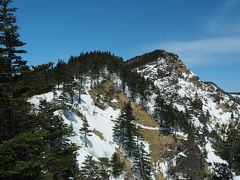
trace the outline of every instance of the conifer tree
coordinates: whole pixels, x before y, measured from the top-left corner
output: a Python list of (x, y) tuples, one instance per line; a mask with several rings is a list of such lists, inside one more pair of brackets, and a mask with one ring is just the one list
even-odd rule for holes
[(119, 177), (122, 173), (123, 169), (123, 163), (121, 161), (119, 156), (117, 152), (113, 152), (115, 153), (113, 154), (110, 162), (111, 163), (112, 171), (112, 176), (115, 178)]
[(57, 83), (57, 87), (59, 91), (59, 88), (60, 84), (64, 82), (67, 76), (67, 64), (62, 60), (58, 60), (58, 62), (55, 68), (54, 69), (54, 76)]
[(156, 121), (160, 124), (160, 128), (163, 124), (163, 119), (162, 114), (164, 102), (162, 98), (158, 95), (155, 100), (154, 109), (154, 117)]
[(83, 119), (83, 124), (82, 128), (79, 129), (79, 132), (83, 135), (84, 135), (85, 148), (86, 146), (87, 148), (87, 136), (91, 136), (91, 134), (89, 134), (93, 131), (89, 130), (89, 125), (86, 118)]
[(83, 161), (83, 166), (81, 168), (81, 172), (83, 176), (86, 180), (98, 180), (100, 179), (99, 174), (99, 167), (97, 165), (98, 163), (94, 160), (92, 156), (87, 155), (85, 158), (86, 158), (84, 162)]
[(18, 33), (18, 27), (16, 24), (16, 18), (14, 15), (15, 11), (16, 13), (17, 8), (15, 8), (9, 7), (12, 2), (12, 0), (1, 0), (0, 3), (0, 59), (0, 73), (1, 71), (0, 78), (1, 82), (7, 82), (11, 81), (14, 76), (19, 74), (21, 72), (21, 68), (26, 65), (26, 61), (22, 60), (21, 56), (17, 55), (23, 53), (27, 53), (25, 52), (27, 51), (18, 49), (19, 48), (26, 44), (19, 40), (20, 35)]
[(43, 144), (41, 144), (44, 153), (43, 162), (45, 171), (46, 171), (53, 175), (53, 178), (57, 179), (66, 178), (71, 176), (75, 176), (74, 171), (78, 168), (75, 160), (77, 147), (74, 144), (70, 143), (68, 137), (72, 136), (73, 134), (70, 128), (64, 123), (62, 118), (53, 114), (58, 108), (53, 104), (46, 102), (46, 99), (40, 102), (38, 111), (39, 111), (38, 115), (35, 121), (36, 121), (34, 126), (36, 127), (38, 131), (42, 131), (46, 133), (43, 138)]
[(99, 158), (99, 164), (98, 162), (99, 166), (99, 178), (102, 180), (109, 180), (110, 176), (109, 171), (110, 164), (109, 166), (109, 159), (104, 157), (103, 158)]
[(119, 118), (115, 121), (115, 125), (113, 129), (114, 133), (114, 137), (123, 147), (128, 153), (129, 157), (131, 157), (133, 151), (136, 146), (136, 144), (137, 136), (139, 135), (138, 130), (135, 124), (135, 120), (136, 121), (132, 111), (131, 104), (129, 101), (121, 111)]
[(2, 0), (0, 3), (0, 114), (0, 142), (4, 139), (14, 137), (19, 131), (20, 122), (27, 119), (23, 116), (29, 111), (29, 104), (24, 100), (21, 92), (25, 87), (25, 83), (18, 83), (19, 79), (21, 79), (21, 70), (26, 68), (26, 61), (22, 60), (21, 56), (19, 54), (27, 52), (26, 51), (18, 49), (26, 44), (19, 40), (18, 27), (16, 24), (16, 18), (13, 14), (16, 12), (16, 8), (9, 7), (13, 0)]
[(151, 180), (151, 164), (150, 160), (149, 155), (145, 150), (145, 147), (142, 141), (138, 146), (137, 149), (137, 151), (135, 151), (134, 156), (134, 160), (136, 169), (138, 170), (140, 175), (143, 180)]
[(134, 116), (132, 111), (131, 104), (129, 101), (126, 106), (126, 114), (127, 118), (126, 121), (126, 140), (124, 142), (124, 147), (128, 152), (129, 157), (133, 156), (132, 155), (132, 153), (136, 147), (136, 141), (139, 134), (138, 130), (135, 124), (136, 120)]
[(11, 139), (2, 143), (0, 147), (0, 179), (34, 179), (50, 177), (58, 179), (77, 176), (78, 172), (78, 168), (75, 160), (77, 147), (73, 144), (69, 143), (68, 137), (73, 134), (60, 117), (53, 115), (57, 108), (53, 105), (42, 100), (36, 114), (29, 117), (30, 120), (24, 125), (25, 129), (25, 132), (20, 133)]
[(126, 110), (124, 107), (121, 111), (121, 112), (119, 116), (116, 120), (113, 120), (114, 123), (113, 132), (114, 139), (121, 145), (123, 145), (124, 139), (125, 141), (126, 131), (126, 121), (127, 117)]

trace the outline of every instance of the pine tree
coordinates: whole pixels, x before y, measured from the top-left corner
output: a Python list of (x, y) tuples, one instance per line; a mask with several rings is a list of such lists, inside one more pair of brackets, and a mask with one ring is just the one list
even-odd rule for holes
[(25, 87), (25, 83), (18, 83), (21, 78), (21, 70), (26, 68), (26, 61), (22, 60), (21, 56), (19, 54), (27, 52), (23, 50), (18, 49), (25, 44), (19, 40), (18, 27), (16, 24), (16, 18), (13, 14), (16, 12), (16, 8), (9, 7), (12, 0), (2, 0), (0, 3), (0, 114), (0, 142), (4, 139), (12, 138), (19, 132), (21, 128), (19, 127), (21, 122), (24, 118), (26, 120), (25, 116), (28, 111), (29, 113), (29, 105), (23, 97), (22, 92)]
[(64, 82), (67, 76), (67, 64), (62, 60), (58, 60), (58, 62), (55, 68), (54, 69), (54, 76), (57, 83), (57, 87), (59, 91), (59, 88), (60, 84)]
[[(129, 157), (133, 156), (132, 155), (132, 152), (136, 146), (136, 143), (137, 137), (139, 134), (137, 128), (135, 124), (135, 116), (134, 118), (132, 111), (131, 104), (132, 103), (128, 102), (123, 109), (118, 119), (117, 120), (116, 125), (113, 130), (114, 130), (114, 136), (117, 136), (120, 143), (122, 143), (123, 147), (128, 153)], [(118, 128), (120, 129), (117, 129)]]
[(83, 176), (86, 180), (99, 180), (99, 167), (96, 165), (98, 164), (93, 158), (93, 157), (88, 155), (88, 156), (85, 157), (85, 161), (83, 162), (83, 166), (81, 168), (81, 172)]
[(124, 107), (121, 111), (121, 112), (119, 116), (116, 120), (113, 120), (114, 124), (113, 131), (113, 136), (116, 141), (122, 146), (125, 139), (126, 133), (126, 121), (127, 117), (126, 114), (126, 110)]
[(3, 82), (7, 82), (11, 81), (14, 76), (19, 74), (21, 72), (21, 68), (26, 65), (26, 61), (22, 60), (21, 56), (17, 55), (22, 53), (26, 53), (26, 51), (24, 50), (19, 50), (18, 48), (24, 46), (22, 45), (26, 44), (19, 40), (20, 35), (18, 34), (17, 29), (18, 31), (18, 27), (16, 24), (16, 18), (14, 15), (17, 9), (9, 7), (10, 3), (12, 3), (12, 0), (1, 0), (0, 3), (0, 55), (1, 53), (0, 60), (0, 81)]
[(126, 139), (124, 143), (124, 147), (128, 152), (129, 157), (133, 156), (132, 155), (132, 152), (136, 146), (136, 142), (135, 140), (136, 136), (134, 135), (136, 135), (136, 131), (137, 131), (136, 127), (134, 123), (135, 119), (132, 113), (131, 103), (129, 102), (128, 101), (126, 108), (126, 117), (127, 115), (126, 124)]
[(72, 77), (71, 80), (68, 81), (63, 84), (63, 91), (64, 93), (68, 93), (70, 98), (70, 103), (73, 104), (74, 100), (74, 91), (77, 85), (75, 81), (74, 81)]
[(99, 178), (102, 180), (109, 180), (110, 176), (108, 167), (109, 168), (110, 167), (109, 163), (109, 159), (107, 158), (99, 158)]
[(141, 142), (137, 149), (137, 151), (135, 151), (134, 156), (135, 166), (137, 170), (138, 170), (140, 175), (143, 180), (151, 180), (151, 164), (150, 160), (149, 155), (145, 150), (145, 146), (144, 146), (143, 142)]
[(86, 77), (82, 74), (84, 73), (80, 73), (77, 75), (78, 81), (76, 85), (78, 89), (78, 102), (80, 105), (82, 100), (81, 99), (82, 90), (85, 84)]
[(214, 180), (231, 180), (233, 179), (233, 175), (231, 169), (228, 167), (229, 166), (223, 163), (214, 163), (214, 167), (213, 169), (215, 173), (215, 175), (211, 178)]
[(69, 143), (68, 137), (72, 136), (72, 133), (68, 127), (64, 124), (63, 119), (57, 116), (54, 116), (54, 112), (57, 108), (53, 105), (42, 100), (36, 114), (36, 115), (29, 116), (29, 121), (24, 125), (25, 129), (25, 132), (20, 133), (11, 139), (2, 143), (0, 147), (0, 179), (34, 179), (50, 177), (57, 179), (72, 177), (76, 177), (78, 173), (78, 168), (76, 162), (76, 153), (77, 147), (73, 144)]
[(82, 128), (80, 128), (79, 132), (83, 135), (84, 135), (85, 148), (86, 146), (87, 148), (87, 136), (91, 136), (91, 134), (89, 134), (93, 131), (89, 130), (89, 125), (86, 118), (83, 119), (83, 124)]
[(76, 154), (77, 147), (74, 144), (70, 143), (68, 137), (74, 135), (70, 128), (66, 125), (61, 117), (54, 115), (54, 112), (59, 108), (43, 99), (40, 103), (38, 110), (39, 112), (35, 120), (35, 124), (34, 125), (38, 131), (42, 131), (46, 133), (43, 137), (43, 142), (41, 145), (43, 148), (44, 156), (42, 162), (44, 171), (46, 171), (53, 176), (54, 179), (58, 179), (70, 177), (75, 177), (77, 173)]
[(160, 128), (163, 124), (163, 120), (162, 113), (164, 102), (164, 100), (158, 95), (155, 100), (154, 111), (154, 117), (156, 121), (160, 124)]
[(117, 152), (113, 152), (115, 153), (113, 154), (110, 162), (111, 163), (112, 171), (112, 176), (115, 178), (119, 177), (122, 173), (123, 169), (123, 163), (121, 161), (119, 156)]

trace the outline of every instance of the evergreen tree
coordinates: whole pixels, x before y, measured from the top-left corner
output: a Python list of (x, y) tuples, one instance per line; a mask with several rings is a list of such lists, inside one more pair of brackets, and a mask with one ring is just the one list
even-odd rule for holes
[(72, 133), (68, 127), (64, 124), (63, 119), (57, 116), (54, 116), (55, 106), (44, 101), (43, 100), (40, 104), (37, 115), (31, 117), (31, 121), (24, 125), (26, 129), (25, 132), (20, 133), (13, 138), (7, 141), (4, 141), (0, 146), (0, 179), (33, 179), (50, 177), (52, 178), (59, 179), (78, 176), (78, 168), (76, 162), (76, 153), (77, 147), (73, 144), (69, 143), (68, 137), (72, 135)]
[(87, 148), (87, 136), (91, 136), (91, 134), (89, 134), (93, 131), (89, 130), (89, 125), (86, 118), (83, 119), (83, 124), (82, 128), (79, 129), (81, 130), (79, 130), (82, 135), (84, 135), (85, 148), (86, 146)]
[(1, 0), (0, 3), (0, 55), (1, 53), (0, 58), (1, 58), (0, 63), (0, 73), (1, 71), (0, 78), (1, 82), (7, 82), (12, 81), (12, 79), (15, 75), (19, 75), (20, 72), (21, 74), (21, 68), (27, 63), (17, 54), (26, 53), (26, 51), (24, 50), (19, 50), (18, 48), (22, 47), (25, 43), (19, 40), (20, 35), (18, 33), (18, 27), (16, 24), (16, 18), (14, 15), (17, 9), (9, 7), (10, 3), (12, 3), (12, 0)]
[(116, 120), (113, 120), (114, 124), (113, 131), (113, 136), (116, 141), (122, 146), (125, 139), (126, 133), (126, 121), (127, 117), (126, 110), (124, 107), (121, 111), (120, 115), (119, 116)]
[(113, 129), (114, 133), (114, 137), (122, 146), (128, 153), (129, 157), (131, 157), (133, 151), (136, 146), (136, 141), (139, 134), (138, 130), (135, 124), (135, 118), (132, 112), (131, 104), (129, 101), (121, 111), (120, 115), (116, 121), (115, 119), (115, 125)]
[(53, 63), (47, 63), (49, 64), (44, 64), (36, 66), (32, 66), (33, 71), (32, 72), (30, 76), (31, 76), (31, 82), (30, 87), (31, 85), (31, 90), (30, 95), (33, 96), (33, 95), (46, 93), (50, 91), (54, 88), (55, 88), (55, 82), (53, 76)]
[(46, 133), (43, 138), (43, 144), (40, 145), (43, 147), (43, 165), (44, 163), (43, 169), (51, 174), (54, 179), (58, 179), (70, 177), (75, 177), (77, 173), (76, 154), (77, 147), (74, 144), (70, 143), (68, 137), (72, 136), (73, 134), (70, 128), (66, 125), (61, 117), (53, 115), (57, 108), (56, 106), (43, 100), (40, 103), (38, 111), (39, 111), (35, 121), (34, 125), (38, 131), (42, 131)]
[(25, 83), (19, 83), (19, 80), (22, 78), (21, 73), (22, 70), (28, 68), (25, 66), (27, 62), (23, 60), (19, 54), (27, 52), (23, 50), (19, 50), (25, 43), (19, 40), (18, 27), (16, 24), (16, 18), (13, 14), (16, 12), (16, 8), (9, 7), (12, 0), (2, 0), (0, 3), (0, 114), (0, 141), (8, 139), (13, 137), (22, 129), (20, 126), (21, 121), (27, 120), (25, 116), (29, 110), (29, 104), (25, 100), (21, 92), (26, 88)]
[(149, 155), (145, 150), (145, 146), (144, 146), (143, 142), (141, 142), (134, 154), (134, 158), (135, 164), (136, 169), (138, 170), (140, 175), (143, 180), (151, 180), (151, 164), (150, 160)]
[(136, 139), (138, 135), (138, 133), (136, 125), (134, 124), (136, 120), (135, 119), (132, 112), (131, 104), (129, 101), (126, 106), (126, 117), (127, 115), (126, 124), (126, 138), (124, 142), (124, 147), (128, 152), (129, 157), (131, 157), (133, 151), (135, 147), (136, 149)]
[(112, 170), (112, 174), (114, 178), (115, 178), (119, 177), (122, 173), (123, 169), (123, 163), (121, 161), (119, 156), (117, 152), (113, 152), (115, 153), (113, 154), (110, 162), (111, 164)]
[(57, 87), (59, 91), (59, 88), (60, 84), (64, 82), (66, 80), (67, 74), (67, 64), (62, 60), (58, 60), (58, 62), (55, 68), (54, 69), (54, 76), (57, 83)]
[(213, 167), (215, 174), (212, 178), (214, 180), (231, 180), (233, 179), (233, 175), (230, 168), (229, 169), (228, 165), (221, 163), (214, 163), (214, 169)]
[(63, 84), (63, 91), (64, 93), (68, 93), (70, 98), (70, 103), (73, 104), (74, 100), (74, 91), (77, 85), (75, 81), (74, 81), (72, 76), (71, 80), (68, 81)]
[(82, 102), (81, 97), (82, 91), (84, 87), (86, 79), (85, 75), (81, 73), (80, 73), (77, 75), (78, 81), (76, 85), (78, 89), (78, 103), (81, 104), (81, 100)]
[(81, 168), (81, 172), (83, 176), (86, 180), (98, 180), (100, 179), (99, 174), (99, 167), (97, 165), (98, 163), (92, 158), (94, 157), (87, 155), (89, 156), (84, 157), (86, 158), (84, 162), (83, 161), (83, 166)]
[(109, 163), (109, 159), (107, 158), (99, 158), (99, 178), (102, 180), (109, 180), (110, 176), (108, 168), (110, 167)]
[[(30, 105), (26, 100), (28, 94), (30, 78), (26, 78), (31, 72), (29, 68), (19, 54), (26, 52), (18, 49), (25, 44), (19, 40), (18, 28), (16, 24), (16, 19), (14, 15), (16, 8), (8, 7), (13, 0), (1, 0), (0, 3), (0, 144), (0, 179), (66, 179), (72, 177), (77, 178), (76, 152), (77, 147), (69, 142), (69, 136), (73, 135), (64, 123), (62, 118), (53, 115), (57, 109), (45, 101), (41, 102), (38, 110), (34, 111)], [(45, 74), (41, 71), (32, 78), (36, 81), (41, 78), (40, 74)], [(42, 69), (50, 72), (46, 66), (40, 66), (36, 70)], [(49, 82), (48, 76), (40, 80)]]
[(154, 109), (154, 116), (155, 120), (159, 123), (160, 127), (163, 126), (163, 122), (162, 111), (164, 103), (164, 100), (158, 95), (155, 100)]

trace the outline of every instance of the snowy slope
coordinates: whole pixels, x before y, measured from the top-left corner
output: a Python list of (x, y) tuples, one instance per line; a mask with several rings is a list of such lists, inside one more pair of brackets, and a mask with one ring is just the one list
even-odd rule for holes
[[(84, 89), (85, 93), (81, 95), (82, 102), (80, 105), (77, 101), (77, 91), (76, 96), (73, 105), (69, 105), (72, 107), (71, 110), (59, 110), (55, 112), (55, 114), (61, 116), (66, 124), (71, 125), (76, 136), (71, 137), (70, 140), (74, 143), (80, 147), (77, 158), (80, 168), (85, 158), (86, 155), (90, 155), (96, 158), (104, 157), (111, 158), (112, 154), (115, 152), (115, 148), (118, 147), (113, 141), (112, 136), (113, 138), (113, 132), (112, 130), (113, 124), (112, 120), (117, 118), (119, 114), (120, 110), (118, 109), (114, 109), (108, 106), (107, 109), (103, 110), (98, 107), (94, 105), (93, 99), (91, 97), (89, 93), (90, 88), (88, 82)], [(53, 92), (51, 92), (40, 95), (33, 96), (29, 101), (37, 107), (40, 101), (44, 99), (50, 102), (57, 104), (59, 97), (62, 92), (61, 90), (57, 90), (55, 98)], [(87, 120), (91, 130), (95, 130), (101, 133), (104, 138), (102, 139), (94, 133), (87, 137), (87, 147), (85, 147), (84, 142), (83, 136), (79, 133), (79, 129), (82, 127), (83, 121), (84, 116)], [(80, 116), (78, 115), (80, 112)]]
[[(166, 58), (161, 57), (156, 60), (134, 69), (133, 71), (135, 71), (145, 78), (151, 80), (157, 88), (162, 96), (170, 102), (171, 101), (177, 110), (185, 112), (187, 110), (192, 110), (192, 103), (196, 98), (200, 99), (203, 107), (199, 110), (193, 110), (191, 116), (191, 121), (201, 135), (206, 129), (209, 133), (214, 130), (218, 132), (218, 127), (224, 124), (228, 124), (231, 120), (235, 120), (239, 119), (240, 115), (240, 105), (230, 96), (214, 85), (210, 84), (206, 84), (200, 81), (198, 77), (194, 74), (177, 58), (166, 57)], [(201, 150), (205, 149), (207, 152), (207, 156), (206, 161), (210, 163), (216, 162), (223, 163), (228, 163), (223, 160), (217, 155), (216, 155), (211, 143), (211, 140), (206, 138), (204, 147), (199, 146)], [(148, 105), (150, 110), (154, 109), (153, 108), (153, 103), (156, 96), (154, 91), (149, 99)], [(202, 113), (205, 115), (209, 114), (209, 122), (205, 123), (200, 121), (200, 115)], [(162, 167), (166, 172), (166, 167), (163, 162)]]
[[(105, 103), (106, 108), (104, 110), (95, 105), (93, 100), (90, 94), (91, 89), (90, 86), (90, 80), (88, 77), (81, 95), (81, 104), (78, 103), (78, 91), (75, 92), (73, 104), (65, 103), (67, 108), (55, 111), (55, 115), (62, 117), (65, 123), (69, 125), (73, 130), (75, 134), (74, 136), (70, 137), (71, 142), (75, 143), (76, 145), (80, 147), (77, 153), (77, 159), (80, 169), (87, 155), (93, 156), (96, 161), (98, 161), (98, 158), (106, 157), (111, 160), (112, 155), (116, 150), (119, 146), (113, 141), (113, 130), (114, 122), (111, 120), (116, 120), (120, 113), (120, 109), (110, 106)], [(62, 93), (61, 87), (60, 85), (60, 90), (55, 90), (55, 92), (50, 92), (40, 95), (36, 95), (30, 98), (29, 101), (32, 104), (37, 108), (41, 100), (45, 100), (52, 103), (60, 105), (60, 97)], [(85, 142), (84, 136), (80, 134), (79, 129), (83, 127), (83, 120), (86, 119), (89, 125), (91, 131), (92, 129), (91, 135), (87, 137), (87, 147), (85, 147)], [(140, 126), (142, 129), (146, 129), (155, 131), (159, 128), (148, 127), (137, 123), (136, 125)], [(146, 141), (142, 141), (145, 145), (145, 149), (149, 154), (149, 145)], [(120, 180), (124, 179), (125, 173), (117, 179)], [(118, 103), (117, 99), (112, 99), (111, 103)], [(116, 86), (119, 84), (119, 79), (115, 79)], [(112, 180), (116, 179), (116, 178), (111, 177), (110, 179)], [(131, 163), (131, 159), (129, 159)]]

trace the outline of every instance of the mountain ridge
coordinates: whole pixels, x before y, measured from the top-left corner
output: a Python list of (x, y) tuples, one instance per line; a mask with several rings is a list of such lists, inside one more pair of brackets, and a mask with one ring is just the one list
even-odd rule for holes
[[(157, 172), (162, 172), (161, 178), (176, 178), (177, 174), (184, 178), (190, 177), (196, 179), (200, 179), (191, 172), (186, 169), (180, 169), (181, 163), (188, 167), (189, 163), (199, 171), (207, 164), (212, 171), (215, 167), (213, 163), (219, 163), (228, 164), (215, 153), (212, 133), (214, 131), (218, 132), (217, 124), (228, 126), (231, 120), (231, 106), (234, 104), (226, 93), (222, 91), (216, 86), (211, 86), (203, 82), (185, 66), (178, 57), (170, 53), (166, 53), (162, 50), (153, 51), (153, 57), (151, 58), (152, 53), (148, 53), (142, 56), (139, 56), (123, 63), (125, 73), (128, 68), (132, 70), (133, 74), (128, 74), (141, 80), (134, 82), (135, 79), (130, 80), (128, 75), (125, 80), (120, 69), (118, 72), (119, 64), (115, 67), (108, 63), (103, 63), (95, 69), (94, 73), (97, 73), (97, 79), (91, 71), (78, 77), (77, 83), (87, 80), (81, 88), (87, 87), (89, 88), (81, 91), (90, 95), (96, 87), (100, 88), (94, 96), (92, 93), (91, 97), (94, 101), (93, 105), (88, 104), (86, 108), (98, 107), (103, 110), (112, 106), (112, 102), (111, 104), (105, 102), (118, 101), (120, 100), (106, 100), (110, 94), (107, 93), (118, 91), (128, 96), (128, 98), (142, 106), (156, 121), (159, 124), (161, 133), (173, 134), (173, 137), (177, 135), (179, 139), (177, 144), (172, 143), (171, 147), (179, 148), (183, 151), (175, 150), (173, 154), (169, 153), (162, 162), (157, 162), (159, 163)], [(157, 108), (164, 109), (165, 107), (172, 108), (168, 115), (159, 119), (156, 115), (156, 100), (158, 96), (165, 101), (163, 106)], [(82, 66), (78, 59), (81, 61), (81, 56), (79, 57), (71, 57), (69, 63), (70, 71), (77, 72), (76, 70)], [(101, 52), (91, 52), (86, 56), (89, 62), (93, 58), (96, 63), (99, 55), (102, 62), (106, 61), (101, 56)], [(151, 139), (147, 138), (145, 143), (150, 143), (148, 152), (151, 154), (152, 159), (153, 155), (157, 151), (155, 146)], [(147, 130), (154, 138), (158, 137), (152, 133), (156, 127), (149, 127), (142, 124), (138, 124), (144, 129), (143, 134)], [(105, 84), (109, 80), (117, 84), (106, 91), (100, 87), (109, 86)], [(205, 154), (204, 160), (196, 164), (193, 160), (201, 157), (195, 154)], [(239, 105), (235, 104), (234, 119), (239, 118)], [(104, 130), (98, 129), (94, 122), (89, 126), (101, 134)], [(141, 81), (149, 85), (143, 85), (144, 89), (142, 91), (140, 85)], [(167, 121), (171, 124), (170, 128), (165, 126)], [(109, 64), (114, 70), (107, 71)], [(164, 56), (158, 57), (158, 53), (165, 54)], [(166, 118), (172, 114), (176, 114), (171, 118)], [(226, 108), (223, 103), (229, 104)], [(187, 139), (183, 134), (187, 133)], [(191, 150), (187, 147), (191, 147), (195, 150)], [(83, 155), (79, 160), (83, 161)], [(165, 124), (159, 121), (166, 121)], [(86, 152), (90, 153), (87, 147)], [(82, 124), (76, 126), (80, 128)], [(181, 142), (182, 145), (176, 145)], [(107, 54), (103, 53), (104, 57)], [(162, 137), (169, 137), (165, 135)], [(107, 53), (109, 57), (110, 53)]]

